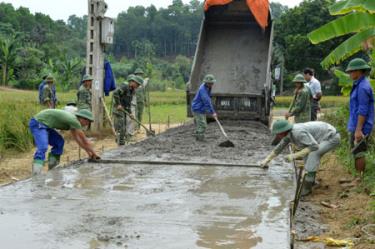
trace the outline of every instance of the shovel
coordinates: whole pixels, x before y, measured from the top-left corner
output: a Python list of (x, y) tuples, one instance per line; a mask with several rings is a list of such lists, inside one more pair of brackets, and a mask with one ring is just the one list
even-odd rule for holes
[(122, 111), (138, 124), (146, 130), (146, 134), (147, 136), (152, 135), (150, 136), (155, 136), (155, 131), (149, 129), (138, 120), (130, 115), (126, 110), (124, 110)]
[(360, 151), (364, 151), (368, 148), (367, 147), (366, 143), (365, 143), (368, 138), (368, 136), (365, 136), (365, 137), (361, 139), (358, 143), (356, 143), (354, 147), (351, 151), (351, 153), (356, 154), (360, 152)]
[(219, 120), (215, 117), (215, 120), (219, 126), (222, 133), (227, 140), (219, 144), (220, 147), (235, 147), (233, 142), (229, 140), (229, 139), (226, 133)]

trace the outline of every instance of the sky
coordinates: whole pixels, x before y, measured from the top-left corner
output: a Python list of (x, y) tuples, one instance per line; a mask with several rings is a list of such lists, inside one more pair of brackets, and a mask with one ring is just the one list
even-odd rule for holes
[[(52, 19), (57, 20), (62, 20), (66, 21), (69, 16), (74, 14), (78, 16), (84, 16), (87, 12), (87, 0), (0, 0), (2, 2), (10, 3), (16, 8), (21, 6), (29, 8), (32, 13), (39, 12), (50, 15)], [(108, 11), (106, 12), (106, 16), (114, 18), (121, 12), (127, 10), (128, 7), (138, 5), (149, 6), (153, 4), (158, 8), (162, 7), (166, 7), (172, 3), (172, 0), (104, 0), (108, 5)], [(299, 4), (303, 0), (273, 0), (274, 2), (278, 2), (284, 5), (288, 5), (289, 7), (293, 7)], [(187, 3), (191, 0), (183, 0), (183, 2)]]

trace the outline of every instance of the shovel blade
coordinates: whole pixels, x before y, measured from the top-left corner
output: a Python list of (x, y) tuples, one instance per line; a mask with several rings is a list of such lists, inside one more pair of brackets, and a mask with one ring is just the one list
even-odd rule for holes
[(219, 144), (219, 147), (235, 147), (234, 143), (229, 140), (226, 141)]

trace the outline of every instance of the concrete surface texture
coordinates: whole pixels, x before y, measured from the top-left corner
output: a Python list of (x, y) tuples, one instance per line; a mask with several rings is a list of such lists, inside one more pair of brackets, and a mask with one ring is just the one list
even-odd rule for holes
[[(0, 235), (1, 247), (9, 249), (86, 248), (220, 248), (290, 248), (290, 220), (289, 205), (294, 193), (294, 175), (292, 166), (279, 159), (272, 163), (269, 170), (259, 168), (200, 166), (97, 164), (88, 163), (51, 171), (47, 174), (0, 189)], [(215, 123), (208, 126), (207, 143), (195, 142), (191, 135), (193, 131), (192, 125), (172, 129), (156, 137), (148, 139), (140, 143), (108, 152), (103, 157), (109, 159), (130, 159), (169, 160), (167, 159), (234, 163), (259, 161), (271, 148), (265, 145), (271, 139), (266, 127), (256, 123), (223, 123), (228, 135), (235, 144), (236, 148), (224, 148), (218, 147), (220, 132)]]

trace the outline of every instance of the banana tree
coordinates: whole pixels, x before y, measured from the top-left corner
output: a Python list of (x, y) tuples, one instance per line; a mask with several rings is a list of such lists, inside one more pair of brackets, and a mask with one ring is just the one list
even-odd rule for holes
[(14, 36), (4, 37), (0, 37), (0, 62), (2, 70), (2, 85), (6, 86), (8, 83), (9, 77), (10, 77), (9, 73), (13, 71), (13, 68), (11, 68), (16, 60), (18, 44), (17, 39), (17, 35), (12, 35)]
[(373, 48), (375, 44), (375, 0), (346, 0), (335, 3), (329, 9), (331, 15), (344, 15), (324, 25), (308, 34), (308, 37), (313, 44), (317, 44), (343, 35), (354, 34), (343, 42), (326, 57), (324, 59), (321, 64), (323, 68), (327, 68), (332, 65), (337, 64), (361, 50), (364, 49), (369, 50)]
[[(375, 63), (375, 50), (373, 49), (375, 45), (375, 0), (343, 0), (332, 5), (329, 9), (331, 15), (343, 15), (308, 34), (308, 37), (313, 44), (317, 44), (338, 37), (351, 34), (351, 36), (332, 51), (324, 59), (321, 63), (322, 67), (327, 69), (331, 66), (339, 63), (361, 50), (367, 51), (371, 59), (371, 63), (373, 67)], [(342, 86), (342, 91), (344, 95), (350, 94), (349, 93), (352, 83), (348, 75), (337, 69), (333, 70), (339, 81), (339, 85)], [(375, 81), (371, 79), (371, 83), (375, 86)]]
[(61, 79), (61, 83), (63, 87), (63, 91), (68, 91), (71, 87), (73, 84), (74, 79), (78, 78), (82, 64), (82, 60), (80, 58), (76, 58), (70, 59), (65, 56), (63, 56), (60, 62), (61, 70), (62, 70)]

